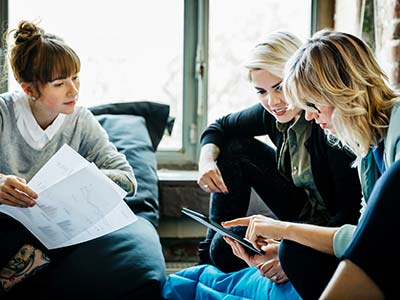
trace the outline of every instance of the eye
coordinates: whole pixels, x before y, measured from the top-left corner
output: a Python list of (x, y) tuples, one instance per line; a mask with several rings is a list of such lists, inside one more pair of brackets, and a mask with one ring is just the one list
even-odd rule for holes
[(275, 91), (280, 92), (282, 92), (282, 86), (280, 83), (279, 85), (275, 87)]
[(313, 109), (313, 111), (314, 109), (316, 113), (320, 114), (321, 112), (316, 106), (315, 104), (311, 103), (306, 103), (306, 104), (308, 107)]
[(77, 75), (76, 75), (71, 78), (75, 81), (79, 80), (79, 76)]
[(257, 89), (257, 94), (264, 95), (266, 92), (266, 90), (262, 89)]
[(62, 86), (63, 84), (63, 82), (61, 81), (55, 81), (57, 82), (53, 82), (53, 86), (58, 87)]

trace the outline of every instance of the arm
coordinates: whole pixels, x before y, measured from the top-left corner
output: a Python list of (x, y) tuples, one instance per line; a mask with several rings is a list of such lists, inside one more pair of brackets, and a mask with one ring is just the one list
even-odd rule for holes
[(365, 271), (350, 260), (342, 260), (340, 263), (331, 279), (321, 295), (319, 299), (322, 300), (347, 300), (358, 299), (381, 300), (385, 299), (385, 296), (383, 292), (380, 288)]
[(120, 170), (116, 170), (110, 169), (112, 170), (105, 169), (101, 169), (102, 172), (108, 177), (112, 180), (129, 194), (134, 192), (135, 188), (134, 184), (133, 183), (129, 177), (124, 173), (119, 171)]
[(212, 144), (207, 144), (202, 146), (199, 159), (199, 178), (197, 182), (200, 187), (206, 192), (214, 192), (227, 193), (228, 191), (223, 179), (220, 171), (216, 163), (216, 161), (220, 153), (220, 149), (216, 145)]
[(271, 239), (280, 240), (284, 239), (293, 241), (325, 253), (333, 255), (334, 254), (333, 247), (333, 237), (338, 228), (327, 227), (305, 224), (286, 222), (259, 215), (249, 217), (241, 218), (221, 223), (224, 227), (235, 226), (248, 226), (246, 234), (247, 239), (252, 242), (255, 247), (259, 247), (257, 241), (261, 239)]
[(200, 139), (200, 142), (202, 146), (210, 143), (216, 145), (222, 152), (225, 140), (234, 137), (252, 137), (269, 134), (274, 130), (276, 130), (275, 125), (275, 119), (263, 108), (261, 104), (257, 104), (253, 106), (241, 111), (227, 115), (219, 119), (210, 125), (204, 130)]
[(82, 128), (83, 127), (81, 140), (82, 140), (79, 150), (79, 153), (89, 161), (94, 162), (99, 169), (128, 193), (134, 193), (137, 188), (136, 184), (136, 180), (131, 167), (123, 154), (119, 153), (114, 145), (110, 142), (106, 132), (92, 114), (86, 109), (82, 111), (78, 122), (83, 122)]
[(219, 119), (206, 128), (203, 133), (200, 141), (202, 146), (199, 159), (199, 178), (197, 182), (202, 189), (207, 192), (212, 192), (229, 193), (224, 181), (216, 163), (217, 158), (224, 147), (226, 141), (234, 137), (253, 137), (261, 135), (269, 134), (275, 122), (270, 114), (263, 108), (260, 103), (251, 107), (233, 114), (229, 114)]
[(312, 161), (314, 180), (330, 214), (330, 219), (326, 225), (334, 227), (346, 224), (357, 224), (358, 220), (360, 216), (361, 202), (362, 195), (360, 182), (356, 168), (351, 167), (356, 157), (347, 150), (333, 146), (328, 140), (326, 135), (319, 127), (317, 128), (313, 124), (313, 140), (314, 149), (310, 149)]
[[(22, 178), (9, 173), (9, 170), (4, 170), (4, 166), (0, 166), (0, 204), (26, 208), (35, 205), (35, 201), (38, 197), (37, 193), (32, 190), (26, 183), (25, 178)], [(12, 130), (12, 128), (5, 129), (4, 126), (7, 124), (3, 123), (3, 119), (6, 120), (10, 118), (6, 116), (10, 114), (7, 106), (6, 101), (3, 97), (3, 93), (0, 96), (0, 141), (3, 138), (6, 130)]]

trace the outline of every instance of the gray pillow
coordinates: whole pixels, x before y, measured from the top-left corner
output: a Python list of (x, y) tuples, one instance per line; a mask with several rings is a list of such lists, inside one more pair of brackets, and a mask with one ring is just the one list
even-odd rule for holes
[(150, 221), (156, 228), (158, 225), (158, 219), (159, 215), (158, 211), (159, 205), (158, 199), (159, 195), (156, 157), (151, 139), (148, 132), (145, 119), (141, 116), (117, 114), (118, 115), (108, 114), (95, 116), (108, 134), (111, 142), (116, 146), (117, 150), (125, 155), (134, 172), (137, 182), (137, 193), (133, 196), (127, 196), (125, 200), (134, 213), (143, 217)]
[(91, 107), (89, 108), (94, 115), (110, 114), (117, 115), (123, 114), (124, 115), (131, 115), (142, 116), (146, 121), (146, 126), (152, 143), (153, 149), (156, 152), (158, 145), (162, 138), (166, 127), (171, 135), (171, 133), (175, 118), (169, 116), (169, 105), (148, 101), (137, 101), (135, 102), (122, 102), (112, 103)]

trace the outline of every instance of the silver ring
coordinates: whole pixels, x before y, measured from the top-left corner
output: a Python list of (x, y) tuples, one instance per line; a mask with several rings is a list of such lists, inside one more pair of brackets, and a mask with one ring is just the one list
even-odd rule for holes
[(276, 281), (277, 279), (277, 275), (275, 275), (271, 277), (271, 280)]
[(203, 187), (207, 189), (209, 187), (208, 184), (204, 184)]

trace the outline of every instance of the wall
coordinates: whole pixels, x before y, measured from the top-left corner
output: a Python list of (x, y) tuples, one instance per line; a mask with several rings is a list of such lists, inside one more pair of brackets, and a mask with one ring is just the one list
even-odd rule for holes
[[(377, 59), (389, 78), (390, 83), (396, 88), (400, 88), (400, 0), (357, 0), (353, 1), (343, 0), (336, 0), (335, 5), (334, 27), (336, 30), (348, 32), (362, 37), (374, 48)], [(373, 7), (373, 12), (365, 17), (363, 25), (364, 31), (372, 27), (372, 32), (367, 32), (361, 33), (361, 18), (362, 20), (361, 10), (364, 4), (368, 8)]]

